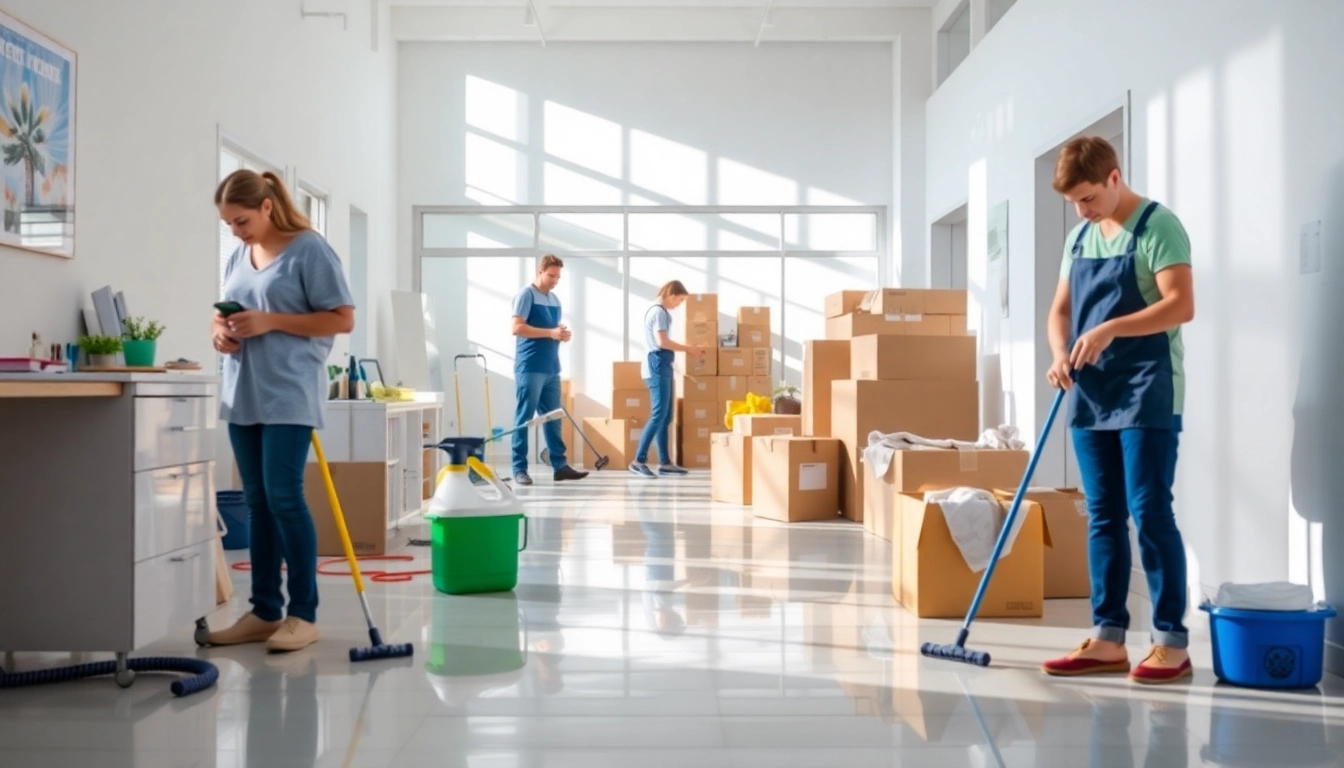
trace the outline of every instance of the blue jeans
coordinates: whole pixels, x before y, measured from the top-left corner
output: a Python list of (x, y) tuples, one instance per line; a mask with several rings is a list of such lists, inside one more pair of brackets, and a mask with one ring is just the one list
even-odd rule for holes
[(1130, 618), (1126, 607), (1132, 564), (1128, 523), (1132, 513), (1137, 529), (1140, 553), (1153, 606), (1152, 642), (1182, 649), (1188, 645), (1188, 632), (1183, 623), (1187, 605), (1187, 570), (1183, 541), (1175, 521), (1172, 502), (1180, 423), (1178, 417), (1173, 429), (1072, 430), (1072, 437), (1085, 492), (1090, 519), (1088, 547), (1095, 635), (1098, 639), (1123, 643)]
[[(516, 404), (515, 426), (521, 425), (538, 413), (547, 413), (560, 407), (560, 374), (516, 372)], [(566, 449), (563, 440), (560, 420), (545, 422), (542, 427), (553, 470), (559, 470), (567, 466)], [(527, 457), (528, 443), (527, 430), (520, 430), (512, 434), (512, 472), (516, 475), (527, 471), (529, 465)]]
[(651, 416), (643, 431), (635, 457), (637, 463), (646, 463), (650, 445), (655, 440), (659, 456), (664, 466), (673, 464), (669, 446), (669, 432), (672, 416), (674, 381), (671, 375), (644, 379), (651, 395)]
[(304, 475), (313, 431), (311, 427), (296, 425), (229, 425), (229, 435), (250, 515), (250, 545), (253, 613), (262, 621), (279, 621), (287, 615), (281, 590), (283, 564), (286, 573), (289, 602), (287, 614), (310, 622), (315, 622), (318, 597), (316, 578), (317, 556), (317, 536), (314, 523), (304, 497)]

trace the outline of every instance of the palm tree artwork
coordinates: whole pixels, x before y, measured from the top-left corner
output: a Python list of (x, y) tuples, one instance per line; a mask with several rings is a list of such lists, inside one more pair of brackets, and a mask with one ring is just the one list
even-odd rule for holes
[(24, 84), (21, 89), (20, 98), (17, 103), (6, 93), (6, 111), (0, 111), (0, 137), (9, 140), (2, 147), (4, 165), (24, 164), (25, 174), (24, 202), (27, 207), (33, 207), (36, 202), (35, 195), (36, 189), (35, 176), (45, 174), (45, 162), (42, 147), (47, 141), (47, 134), (44, 127), (51, 113), (47, 107), (38, 108), (30, 96), (28, 85)]

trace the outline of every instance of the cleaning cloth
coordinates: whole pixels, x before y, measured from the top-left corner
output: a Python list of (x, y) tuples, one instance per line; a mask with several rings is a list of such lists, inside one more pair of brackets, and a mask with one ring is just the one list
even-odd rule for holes
[(1276, 582), (1249, 584), (1235, 584), (1228, 582), (1221, 585), (1214, 604), (1218, 607), (1232, 609), (1293, 612), (1310, 610), (1314, 604), (1314, 596), (1310, 587), (1286, 582)]
[[(990, 492), (979, 489), (960, 487), (951, 489), (927, 492), (924, 497), (926, 504), (937, 504), (942, 510), (953, 540), (972, 572), (979, 573), (988, 566), (999, 534), (1007, 515), (999, 500)], [(1000, 554), (1007, 557), (1026, 518), (1024, 514), (1019, 514)]]
[(959, 440), (926, 438), (909, 432), (884, 433), (877, 431), (869, 432), (868, 445), (862, 452), (862, 461), (869, 464), (875, 477), (881, 478), (886, 474), (896, 451), (948, 449), (969, 450), (1023, 450), (1026, 444), (1019, 439), (1017, 427), (1005, 425), (985, 430), (975, 442)]

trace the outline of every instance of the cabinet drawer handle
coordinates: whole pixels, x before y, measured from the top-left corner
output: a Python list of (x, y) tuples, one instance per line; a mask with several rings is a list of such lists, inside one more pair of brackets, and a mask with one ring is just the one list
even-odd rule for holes
[(199, 557), (199, 552), (194, 552), (169, 558), (171, 562), (186, 562)]
[(195, 432), (203, 430), (205, 428), (200, 425), (196, 425), (192, 426), (170, 426), (169, 431), (188, 432)]

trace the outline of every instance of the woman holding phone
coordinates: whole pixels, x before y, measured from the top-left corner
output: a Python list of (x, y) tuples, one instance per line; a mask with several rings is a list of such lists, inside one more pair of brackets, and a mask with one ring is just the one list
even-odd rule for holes
[[(284, 184), (275, 174), (240, 170), (227, 177), (219, 186), (214, 199), (222, 219), (241, 242), (226, 265), (223, 296), (213, 320), (212, 344), (224, 357), (220, 418), (228, 423), (229, 436), (250, 515), (251, 609), (230, 628), (210, 633), (209, 642), (216, 645), (265, 642), (270, 651), (296, 651), (317, 641), (316, 530), (305, 500), (303, 479), (313, 430), (322, 428), (327, 389), (326, 363), (336, 335), (350, 332), (354, 326), (354, 303), (337, 255), (297, 208)], [(283, 568), (287, 574), (288, 606), (281, 589)]]
[[(647, 309), (644, 319), (644, 325), (647, 354), (641, 364), (641, 374), (651, 394), (651, 416), (642, 434), (634, 460), (629, 467), (630, 472), (650, 479), (659, 475), (686, 475), (687, 471), (673, 463), (669, 448), (669, 428), (671, 422), (674, 386), (673, 367), (676, 351), (704, 355), (704, 348), (688, 346), (672, 340), (669, 335), (671, 327), (671, 312), (681, 306), (687, 299), (688, 291), (680, 281), (674, 280), (665, 284), (659, 289), (656, 302)], [(661, 463), (656, 473), (646, 465), (650, 444), (655, 440)]]

